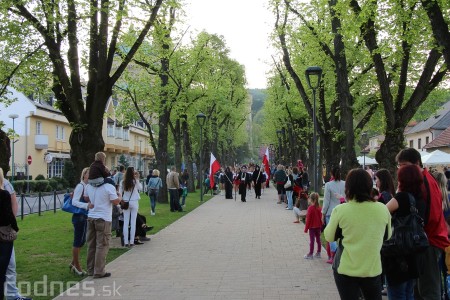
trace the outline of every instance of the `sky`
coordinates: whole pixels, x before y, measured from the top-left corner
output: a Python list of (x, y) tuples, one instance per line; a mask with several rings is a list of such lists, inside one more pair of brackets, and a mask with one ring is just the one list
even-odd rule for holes
[(273, 27), (274, 19), (267, 7), (267, 0), (186, 0), (187, 4), (185, 8), (187, 16), (187, 23), (194, 29), (199, 31), (204, 30), (212, 34), (216, 34), (224, 36), (227, 47), (230, 49), (230, 57), (236, 60), (241, 64), (245, 66), (247, 82), (247, 88), (266, 88), (267, 85), (266, 74), (270, 67), (269, 65), (272, 60), (271, 55), (274, 51), (269, 46), (269, 34)]

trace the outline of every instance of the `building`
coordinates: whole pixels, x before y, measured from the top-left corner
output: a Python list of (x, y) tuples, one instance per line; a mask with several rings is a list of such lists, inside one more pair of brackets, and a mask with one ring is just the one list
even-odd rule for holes
[[(0, 120), (5, 124), (2, 129), (6, 132), (13, 127), (16, 134), (14, 146), (14, 158), (15, 174), (20, 177), (29, 175), (32, 179), (41, 174), (47, 177), (61, 177), (65, 161), (70, 160), (70, 149), (69, 138), (72, 130), (67, 120), (63, 114), (52, 106), (53, 99), (45, 100), (28, 97), (12, 88), (7, 88), (11, 92), (10, 97), (16, 99), (11, 105), (5, 107), (4, 103), (0, 103)], [(123, 125), (118, 122), (115, 115), (115, 101), (110, 100), (107, 107), (103, 124), (103, 137), (105, 142), (106, 164), (111, 170), (117, 168), (121, 155), (132, 166), (147, 175), (150, 166), (154, 160), (154, 152), (149, 143), (149, 135), (142, 121), (127, 125)], [(12, 167), (7, 176), (12, 175)], [(30, 159), (31, 164), (27, 164)]]

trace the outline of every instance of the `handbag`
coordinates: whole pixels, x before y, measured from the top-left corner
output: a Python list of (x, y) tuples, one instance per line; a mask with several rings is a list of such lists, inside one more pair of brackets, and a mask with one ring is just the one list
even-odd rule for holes
[(389, 257), (390, 256), (401, 256), (424, 252), (429, 246), (429, 242), (426, 234), (424, 230), (424, 220), (418, 215), (418, 211), (415, 205), (415, 197), (408, 192), (410, 207), (410, 215), (399, 217), (395, 215), (392, 220), (393, 228), (393, 233), (390, 239), (385, 241), (382, 246), (381, 252), (383, 256)]
[(338, 247), (335, 253), (333, 261), (332, 268), (335, 272), (338, 272), (338, 270), (340, 263), (341, 257), (344, 250), (344, 246), (342, 244), (342, 238), (341, 238), (338, 243)]
[(5, 242), (11, 242), (17, 239), (17, 231), (12, 228), (11, 225), (6, 225), (8, 226), (0, 226), (0, 241)]
[(290, 178), (288, 177), (287, 181), (284, 185), (284, 188), (290, 188), (292, 185)]
[[(64, 202), (61, 208), (61, 210), (69, 213), (76, 214), (82, 214), (87, 215), (88, 213), (89, 212), (85, 209), (77, 207), (72, 204), (73, 194), (74, 193), (66, 193), (64, 196)], [(83, 197), (84, 191), (84, 186), (83, 188), (83, 192), (81, 197)]]
[[(129, 202), (134, 191), (134, 187), (133, 185), (132, 192), (132, 193), (131, 193), (128, 201), (123, 200), (123, 198), (120, 202), (120, 205), (121, 209), (126, 210), (129, 208)], [(124, 194), (124, 190), (122, 193), (122, 198)]]

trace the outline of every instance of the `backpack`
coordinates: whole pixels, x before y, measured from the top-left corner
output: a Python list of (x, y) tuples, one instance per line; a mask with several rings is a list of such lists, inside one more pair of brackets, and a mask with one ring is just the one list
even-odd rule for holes
[(408, 193), (410, 206), (410, 214), (406, 216), (401, 216), (401, 217), (394, 215), (392, 219), (393, 229), (393, 233), (391, 238), (383, 243), (381, 251), (382, 255), (387, 257), (392, 256), (401, 256), (424, 252), (429, 246), (429, 242), (426, 234), (424, 230), (424, 220), (418, 215), (418, 211), (415, 205), (416, 202), (414, 196)]

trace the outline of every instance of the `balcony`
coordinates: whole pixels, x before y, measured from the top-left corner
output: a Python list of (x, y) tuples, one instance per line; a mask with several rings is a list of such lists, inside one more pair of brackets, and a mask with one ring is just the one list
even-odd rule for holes
[(39, 150), (48, 149), (48, 135), (35, 135), (35, 149)]

